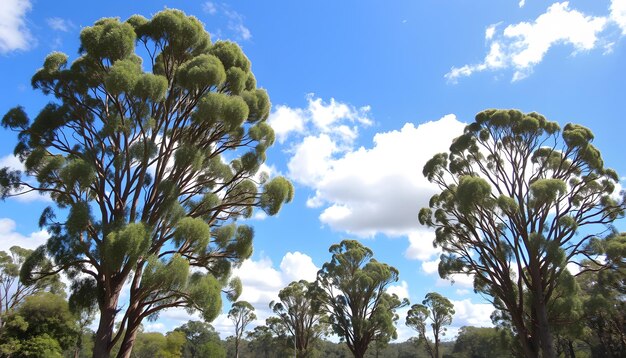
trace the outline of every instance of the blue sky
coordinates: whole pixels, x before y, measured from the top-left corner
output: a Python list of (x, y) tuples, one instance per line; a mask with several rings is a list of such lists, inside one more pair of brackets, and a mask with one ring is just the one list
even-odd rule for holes
[[(437, 152), (444, 151), (476, 113), (487, 108), (517, 108), (525, 112), (536, 111), (563, 125), (571, 121), (592, 128), (606, 164), (625, 176), (626, 90), (626, 0), (571, 1), (505, 0), (463, 1), (459, 0), (387, 1), (248, 1), (214, 2), (198, 1), (102, 2), (5, 0), (0, 3), (0, 67), (2, 71), (1, 112), (19, 104), (33, 115), (49, 100), (30, 89), (30, 78), (50, 51), (62, 51), (76, 59), (79, 31), (103, 16), (125, 19), (134, 14), (149, 16), (167, 7), (178, 8), (201, 19), (214, 39), (236, 40), (250, 59), (259, 85), (267, 89), (274, 107), (269, 119), (279, 138), (268, 154), (267, 171), (291, 177), (296, 186), (296, 198), (276, 217), (266, 218), (259, 214), (252, 222), (256, 230), (254, 255), (238, 272), (244, 283), (243, 298), (254, 304), (261, 322), (269, 315), (267, 305), (280, 289), (296, 278), (314, 279), (315, 271), (330, 258), (327, 247), (346, 238), (357, 238), (374, 250), (376, 258), (400, 269), (400, 282), (391, 290), (419, 303), (427, 292), (439, 291), (454, 301), (457, 313), (452, 326), (489, 325), (490, 306), (472, 292), (468, 280), (460, 277), (454, 285), (438, 278), (436, 268), (437, 251), (431, 245), (433, 234), (418, 225), (416, 214), (434, 192), (420, 173), (424, 162)], [(41, 209), (49, 204), (41, 197), (27, 196), (0, 203), (0, 250), (16, 244), (34, 248), (46, 238), (36, 226)], [(148, 330), (168, 331), (190, 319), (184, 312), (175, 310), (163, 313), (158, 321), (145, 324)], [(0, 131), (0, 166), (20, 166), (11, 154), (16, 138), (12, 132)], [(230, 323), (223, 314), (213, 323), (226, 337), (233, 330)], [(400, 325), (400, 341), (413, 334)], [(617, 226), (626, 230), (623, 219)]]

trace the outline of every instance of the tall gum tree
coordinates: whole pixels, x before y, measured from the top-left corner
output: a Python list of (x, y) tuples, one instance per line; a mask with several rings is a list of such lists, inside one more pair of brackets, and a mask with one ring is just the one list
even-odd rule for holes
[(326, 334), (327, 328), (320, 301), (315, 298), (314, 294), (315, 290), (312, 283), (310, 283), (305, 280), (291, 282), (288, 286), (278, 292), (279, 301), (274, 301), (270, 302), (269, 307), (277, 316), (278, 320), (270, 320), (280, 327), (275, 327), (275, 331), (284, 332), (295, 340), (291, 346), (295, 347), (297, 356), (304, 358), (314, 356), (314, 351), (313, 347), (322, 334)]
[[(454, 306), (447, 298), (436, 292), (427, 293), (421, 304), (413, 304), (407, 314), (406, 321), (406, 325), (417, 331), (419, 338), (424, 344), (431, 358), (440, 358), (440, 347), (441, 337), (444, 336), (448, 326), (452, 323), (452, 319), (455, 312)], [(434, 345), (430, 344), (426, 336), (426, 327), (427, 321), (430, 321), (434, 339)]]
[(331, 261), (324, 264), (318, 272), (316, 283), (316, 296), (321, 302), (321, 308), (329, 317), (331, 327), (336, 334), (345, 341), (350, 350), (356, 358), (363, 358), (371, 343), (385, 344), (397, 337), (395, 324), (399, 317), (396, 310), (409, 304), (407, 299), (400, 300), (396, 294), (390, 294), (386, 292), (390, 284), (397, 282), (399, 274), (397, 269), (385, 263), (379, 262), (373, 258), (373, 251), (354, 240), (343, 240), (342, 242), (331, 246), (329, 250), (332, 255)]
[[(200, 20), (176, 10), (165, 10), (149, 19), (136, 15), (123, 22), (114, 18), (103, 18), (80, 32), (80, 56), (69, 65), (67, 55), (58, 52), (50, 53), (32, 79), (33, 87), (55, 98), (31, 121), (22, 107), (16, 107), (3, 116), (2, 125), (19, 133), (15, 153), (24, 165), (25, 174), (4, 167), (0, 172), (1, 193), (4, 198), (27, 190), (49, 195), (61, 211), (58, 220), (52, 207), (42, 213), (40, 223), (51, 235), (46, 244), (35, 251), (24, 265), (23, 275), (32, 281), (63, 271), (72, 281), (72, 295), (97, 303), (100, 313), (93, 356), (108, 357), (114, 344), (120, 344), (119, 357), (129, 357), (140, 323), (147, 318), (155, 318), (163, 309), (178, 307), (201, 312), (206, 321), (212, 321), (221, 310), (221, 293), (226, 292), (229, 299), (236, 300), (241, 284), (230, 276), (231, 268), (249, 257), (252, 251), (253, 228), (238, 223), (237, 219), (250, 217), (256, 207), (273, 216), (293, 195), (293, 185), (281, 176), (271, 179), (258, 172), (274, 139), (274, 132), (266, 122), (271, 106), (266, 90), (258, 88), (248, 59), (234, 42), (222, 41), (212, 43)], [(41, 264), (48, 255), (56, 265), (48, 271)], [(120, 303), (120, 296), (127, 288), (129, 301)], [(36, 178), (34, 185), (23, 174)], [(115, 330), (115, 320), (122, 324)]]
[(438, 271), (443, 278), (456, 273), (474, 274), (474, 289), (493, 298), (494, 305), (507, 313), (526, 357), (555, 357), (553, 333), (549, 321), (549, 309), (558, 297), (558, 283), (572, 281), (566, 265), (571, 262), (580, 263), (582, 258), (593, 259), (590, 242), (597, 236), (606, 234), (610, 223), (624, 215), (624, 199), (614, 194), (618, 177), (615, 171), (605, 168), (600, 152), (592, 144), (594, 137), (590, 129), (574, 124), (568, 124), (561, 130), (559, 125), (534, 112), (526, 114), (516, 110), (492, 110), (480, 112), (474, 122), (465, 128), (464, 134), (454, 140), (448, 153), (437, 154), (424, 166), (423, 174), (442, 191), (431, 198), (429, 207), (420, 211), (419, 222), (435, 229), (435, 245), (444, 249)]

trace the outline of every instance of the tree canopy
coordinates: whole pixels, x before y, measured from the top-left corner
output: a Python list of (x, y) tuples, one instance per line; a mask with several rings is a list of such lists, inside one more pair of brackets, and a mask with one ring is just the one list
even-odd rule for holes
[(323, 313), (320, 301), (315, 299), (313, 284), (303, 280), (291, 282), (287, 287), (280, 290), (278, 294), (280, 301), (274, 301), (270, 302), (270, 307), (279, 319), (275, 323), (281, 327), (273, 330), (283, 332), (288, 336), (284, 338), (296, 339), (290, 346), (296, 347), (297, 355), (304, 358), (311, 356), (314, 343), (321, 335), (325, 333), (327, 325), (323, 321)]
[(62, 353), (73, 347), (79, 334), (74, 318), (69, 309), (67, 301), (61, 296), (46, 292), (41, 292), (27, 297), (19, 307), (6, 316), (6, 323), (0, 336), (0, 352), (1, 356), (36, 357), (63, 357)]
[[(427, 293), (421, 304), (413, 304), (407, 314), (406, 321), (406, 325), (412, 328), (418, 332), (419, 338), (424, 344), (428, 353), (430, 354), (431, 358), (440, 358), (440, 345), (441, 337), (444, 336), (448, 326), (452, 323), (452, 318), (455, 312), (454, 306), (447, 298), (436, 292)], [(434, 346), (431, 346), (426, 336), (426, 326), (429, 320), (434, 338)]]
[(573, 282), (566, 265), (570, 263), (580, 263), (582, 258), (593, 259), (592, 240), (606, 233), (611, 223), (624, 215), (624, 199), (616, 195), (615, 190), (619, 178), (616, 172), (605, 167), (600, 152), (592, 143), (594, 136), (590, 130), (580, 125), (568, 124), (561, 130), (558, 124), (537, 113), (523, 113), (517, 110), (491, 110), (480, 112), (474, 121), (465, 128), (464, 134), (454, 140), (448, 153), (437, 154), (424, 166), (423, 174), (442, 191), (431, 198), (429, 208), (421, 209), (419, 216), (420, 223), (436, 229), (435, 245), (444, 249), (438, 271), (443, 278), (458, 273), (473, 274), (475, 290), (493, 298), (496, 308), (506, 312), (525, 355), (529, 357), (555, 357), (554, 346), (549, 319), (550, 309), (558, 298), (557, 289), (564, 282)]
[(250, 323), (256, 319), (255, 309), (249, 302), (245, 301), (236, 301), (232, 306), (228, 313), (228, 318), (233, 322), (235, 330), (235, 358), (239, 358), (239, 353), (240, 343), (244, 333), (247, 327)]
[[(2, 126), (17, 132), (18, 140), (14, 153), (24, 165), (25, 173), (4, 168), (0, 172), (3, 197), (34, 191), (49, 196), (59, 210), (47, 207), (39, 222), (51, 234), (48, 242), (33, 253), (25, 264), (25, 277), (31, 282), (62, 271), (72, 280), (72, 295), (98, 305), (100, 313), (93, 356), (107, 358), (116, 342), (121, 341), (120, 357), (128, 357), (141, 322), (172, 306), (201, 312), (206, 321), (214, 320), (221, 308), (221, 293), (225, 290), (234, 301), (238, 295), (240, 283), (230, 278), (231, 267), (238, 265), (252, 254), (253, 228), (236, 220), (250, 217), (256, 207), (273, 216), (293, 197), (293, 185), (283, 177), (270, 178), (259, 171), (274, 140), (274, 132), (266, 122), (270, 109), (270, 100), (265, 90), (258, 88), (249, 60), (237, 44), (227, 41), (212, 42), (200, 21), (177, 10), (166, 9), (149, 19), (136, 15), (124, 21), (114, 18), (104, 18), (81, 30), (79, 57), (70, 63), (67, 54), (52, 52), (32, 78), (32, 86), (53, 99), (31, 120), (22, 107), (13, 108), (2, 119)], [(130, 302), (120, 307), (119, 298), (126, 281), (129, 285)], [(42, 265), (49, 255), (55, 267)], [(119, 312), (121, 325), (114, 329)]]
[(397, 282), (399, 273), (397, 269), (384, 263), (379, 262), (374, 259), (372, 250), (353, 240), (345, 240), (340, 243), (332, 245), (329, 250), (332, 255), (332, 260), (323, 265), (317, 276), (318, 296), (321, 301), (323, 310), (328, 314), (333, 331), (344, 341), (356, 358), (363, 358), (371, 342), (386, 343), (397, 337), (395, 323), (399, 318), (395, 309), (408, 305), (408, 301), (399, 299), (396, 294), (390, 294), (385, 291), (391, 283)]

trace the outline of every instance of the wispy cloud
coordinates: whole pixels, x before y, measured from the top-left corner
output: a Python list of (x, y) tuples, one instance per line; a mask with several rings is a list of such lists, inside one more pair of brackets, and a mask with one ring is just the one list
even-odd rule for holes
[(204, 3), (202, 7), (203, 11), (211, 15), (215, 15), (217, 12), (217, 6), (212, 2), (208, 1)]
[[(450, 83), (456, 83), (459, 78), (466, 77), (478, 72), (508, 69), (513, 69), (512, 81), (517, 81), (527, 77), (532, 73), (534, 67), (542, 61), (546, 53), (555, 45), (563, 44), (572, 46), (574, 54), (589, 51), (598, 47), (604, 48), (604, 53), (609, 53), (612, 45), (611, 33), (605, 30), (611, 25), (616, 25), (621, 28), (622, 34), (626, 34), (626, 0), (612, 0), (608, 16), (590, 16), (570, 7), (569, 2), (558, 2), (551, 5), (546, 11), (531, 22), (522, 22), (506, 26), (503, 30), (499, 31), (500, 23), (488, 26), (485, 32), (485, 38), (489, 49), (482, 62), (453, 68), (444, 76)], [(520, 7), (524, 5), (524, 1), (520, 1)]]
[(226, 4), (217, 4), (210, 1), (206, 1), (202, 6), (203, 11), (211, 15), (216, 15), (219, 13), (223, 14), (227, 19), (227, 28), (233, 33), (238, 40), (244, 40), (246, 41), (252, 39), (252, 34), (248, 27), (245, 26), (244, 21), (244, 16), (239, 13), (231, 8)]
[(26, 21), (25, 16), (32, 6), (29, 0), (4, 0), (0, 2), (0, 54), (4, 54), (18, 50), (26, 50), (32, 47), (33, 40), (30, 31), (26, 25)]
[(51, 18), (47, 18), (46, 21), (49, 27), (54, 30), (56, 31), (67, 32), (73, 27), (74, 27), (72, 23), (69, 21), (59, 17), (53, 17)]

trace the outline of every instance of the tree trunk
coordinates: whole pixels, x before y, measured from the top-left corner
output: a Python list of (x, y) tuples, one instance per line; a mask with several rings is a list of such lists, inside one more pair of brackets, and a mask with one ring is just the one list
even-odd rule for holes
[(133, 318), (128, 321), (127, 329), (124, 335), (117, 358), (130, 358), (137, 334), (138, 333), (141, 321), (135, 318)]
[(544, 299), (542, 291), (538, 292), (535, 291), (533, 295), (534, 317), (536, 321), (536, 338), (538, 338), (542, 354), (542, 358), (556, 358), (556, 355), (553, 336), (549, 324), (546, 303)]
[(112, 347), (111, 341), (112, 343), (116, 315), (118, 311), (117, 306), (119, 295), (119, 289), (118, 289), (108, 295), (105, 294), (104, 301), (100, 306), (100, 319), (97, 331), (94, 339), (93, 358), (109, 358)]

